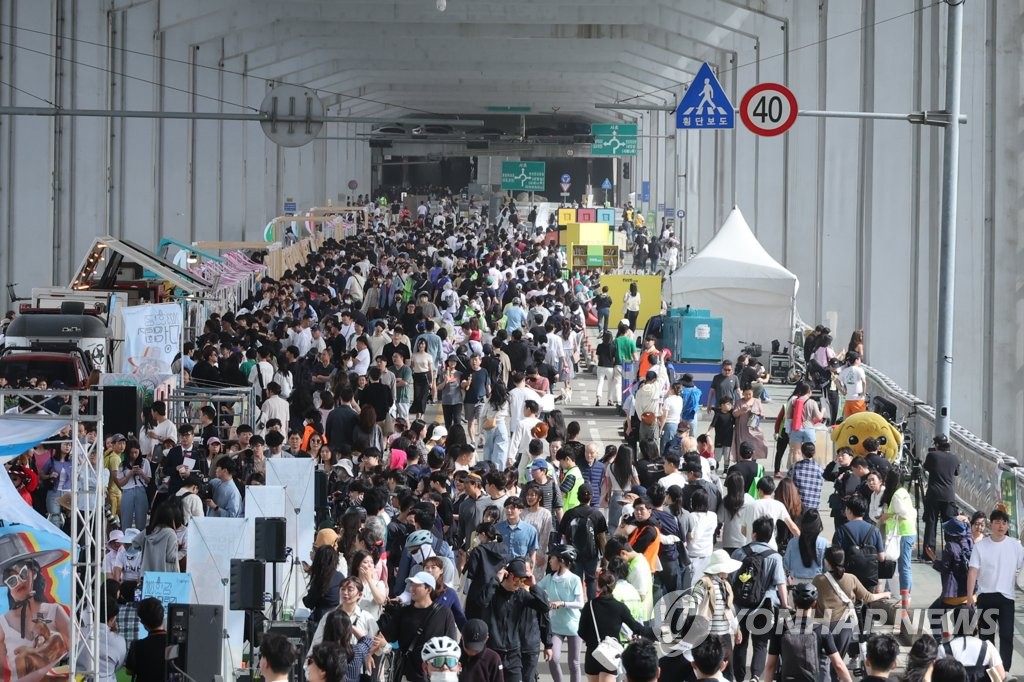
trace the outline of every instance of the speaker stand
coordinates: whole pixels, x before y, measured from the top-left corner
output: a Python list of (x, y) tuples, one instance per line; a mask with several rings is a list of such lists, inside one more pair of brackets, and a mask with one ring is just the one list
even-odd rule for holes
[(230, 593), (229, 578), (225, 577), (221, 579), (223, 594), (223, 617), (222, 640), (222, 665), (221, 674), (224, 680), (229, 680), (233, 678), (234, 674), (234, 670), (233, 653), (231, 647), (230, 637), (227, 624), (228, 620), (230, 601)]
[(278, 621), (279, 605), (282, 600), (281, 594), (278, 590), (278, 571), (277, 566), (278, 562), (271, 562), (272, 568), (272, 576), (273, 594), (271, 607), (272, 613), (272, 621)]
[(299, 581), (302, 574), (301, 563), (298, 557), (298, 528), (300, 508), (293, 508), (294, 517), (294, 521), (293, 525), (295, 534), (294, 542), (292, 546), (292, 559), (284, 582), (285, 588), (283, 601), (289, 599), (289, 588), (294, 588), (291, 598), (292, 608), (292, 613), (295, 613), (301, 601), (302, 596), (299, 592), (300, 588)]

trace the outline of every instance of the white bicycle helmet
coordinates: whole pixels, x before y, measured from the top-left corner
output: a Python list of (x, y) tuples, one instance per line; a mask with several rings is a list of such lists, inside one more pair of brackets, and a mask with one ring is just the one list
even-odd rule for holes
[(446, 636), (438, 636), (430, 639), (425, 643), (422, 649), (421, 656), (423, 662), (435, 657), (453, 656), (457, 658), (461, 656), (461, 649), (459, 644), (454, 640)]

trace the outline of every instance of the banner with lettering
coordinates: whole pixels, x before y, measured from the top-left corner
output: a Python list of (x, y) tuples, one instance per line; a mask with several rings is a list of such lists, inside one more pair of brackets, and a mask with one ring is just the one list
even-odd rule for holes
[(148, 376), (172, 374), (171, 365), (181, 347), (183, 328), (183, 311), (179, 305), (171, 303), (126, 307), (121, 309), (124, 320), (124, 359), (121, 371), (124, 373)]

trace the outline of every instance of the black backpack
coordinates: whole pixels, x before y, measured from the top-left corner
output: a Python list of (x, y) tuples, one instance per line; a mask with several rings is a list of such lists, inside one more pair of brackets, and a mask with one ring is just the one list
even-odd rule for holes
[(849, 546), (846, 550), (846, 570), (859, 579), (866, 588), (873, 588), (878, 584), (879, 572), (877, 551), (872, 547), (865, 547), (863, 543), (866, 539), (867, 534), (858, 541), (845, 523), (842, 528), (849, 540)]
[(742, 548), (745, 556), (733, 580), (734, 602), (737, 607), (746, 608), (757, 608), (763, 603), (771, 576), (766, 575), (765, 559), (775, 553), (771, 549), (753, 552), (748, 547)]
[(820, 675), (820, 661), (818, 635), (809, 622), (802, 626), (796, 627), (794, 621), (789, 620), (781, 636), (779, 657), (781, 662), (778, 675), (776, 679), (780, 682), (816, 682)]
[(577, 551), (578, 560), (591, 561), (599, 556), (596, 538), (596, 531), (592, 516), (590, 513), (577, 515), (570, 523), (570, 541)]
[(957, 658), (952, 651), (951, 641), (943, 644), (946, 657), (954, 658), (964, 664), (967, 682), (988, 682), (989, 679), (985, 662), (989, 644), (988, 642), (981, 642), (980, 650), (977, 659), (973, 665), (969, 665), (962, 659)]

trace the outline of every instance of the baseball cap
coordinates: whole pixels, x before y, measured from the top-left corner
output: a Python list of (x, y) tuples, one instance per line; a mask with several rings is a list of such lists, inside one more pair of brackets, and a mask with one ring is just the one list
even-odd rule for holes
[(436, 589), (436, 582), (433, 576), (429, 573), (425, 571), (421, 571), (406, 579), (406, 583), (414, 583), (428, 586), (432, 589)]
[(128, 440), (123, 434), (119, 433), (115, 433), (111, 438), (111, 443), (115, 443)]
[(509, 573), (518, 578), (526, 578), (530, 575), (527, 570), (525, 562), (521, 559), (513, 559), (506, 565), (506, 569)]
[(217, 444), (222, 444), (222, 441), (217, 437), (212, 437), (208, 439), (207, 438), (206, 445)]
[(313, 545), (314, 549), (327, 545), (330, 546), (336, 546), (339, 536), (336, 531), (330, 528), (324, 528), (317, 532)]
[(444, 425), (440, 425), (435, 427), (431, 434), (431, 440), (436, 441), (441, 439), (447, 437), (448, 433), (447, 429)]
[(534, 460), (531, 466), (531, 470), (548, 470), (548, 463), (546, 459), (539, 457)]
[(629, 492), (634, 495), (641, 496), (639, 497), (646, 496), (648, 490), (643, 486), (638, 485), (632, 487)]
[(463, 630), (463, 645), (466, 650), (476, 653), (482, 651), (485, 647), (489, 634), (488, 626), (483, 620), (477, 619), (469, 619)]

